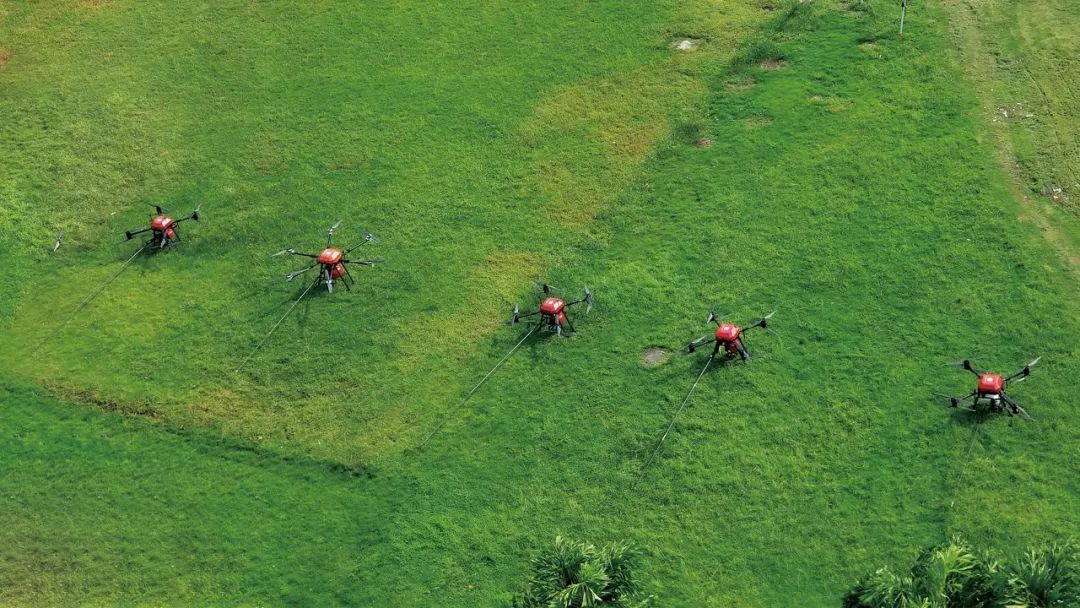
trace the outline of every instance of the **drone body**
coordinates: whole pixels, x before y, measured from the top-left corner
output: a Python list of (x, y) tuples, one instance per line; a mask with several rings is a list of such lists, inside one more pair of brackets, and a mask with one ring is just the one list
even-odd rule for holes
[(332, 247), (328, 247), (321, 252), (316, 260), (329, 272), (331, 279), (335, 280), (340, 278), (347, 273), (345, 266), (341, 261), (343, 257), (343, 251)]
[(546, 284), (541, 284), (542, 290), (546, 297), (541, 301), (537, 310), (522, 315), (516, 305), (509, 323), (518, 323), (521, 319), (539, 315), (539, 323), (536, 329), (545, 329), (562, 336), (566, 331), (576, 332), (566, 313), (570, 307), (580, 303), (587, 303), (586, 315), (591, 311), (593, 303), (592, 292), (585, 286), (583, 297), (577, 301), (567, 302), (560, 298), (551, 295), (552, 288)]
[(549, 319), (549, 323), (556, 323), (561, 326), (565, 325), (569, 322), (565, 312), (566, 305), (563, 300), (555, 297), (548, 297), (540, 304), (539, 309), (541, 314)]
[(327, 242), (323, 250), (318, 254), (302, 253), (290, 248), (273, 254), (274, 256), (288, 254), (311, 258), (314, 260), (306, 266), (285, 276), (290, 281), (303, 274), (317, 267), (320, 269), (319, 276), (315, 281), (324, 283), (328, 292), (332, 293), (335, 283), (339, 281), (350, 291), (354, 280), (347, 267), (348, 264), (357, 264), (373, 266), (383, 260), (351, 260), (344, 257), (350, 252), (365, 244), (374, 241), (374, 236), (366, 233), (362, 242), (350, 248), (344, 250), (334, 247), (332, 241), (334, 232), (343, 221), (339, 220), (327, 230)]
[(148, 228), (125, 231), (125, 240), (130, 240), (139, 234), (150, 232), (151, 237), (146, 244), (156, 244), (160, 250), (175, 242), (179, 242), (178, 225), (181, 221), (192, 220), (199, 221), (199, 209), (197, 208), (187, 217), (176, 219), (172, 218), (161, 206), (155, 205), (156, 215), (152, 216)]
[(715, 333), (716, 346), (716, 350), (723, 347), (728, 357), (740, 356), (745, 361), (749, 356), (742, 344), (741, 336), (742, 330), (739, 326), (729, 323), (720, 323)]
[[(965, 396), (959, 397), (941, 395), (947, 399), (950, 407), (958, 407), (972, 411), (986, 410), (994, 413), (1005, 412), (1010, 416), (1018, 415), (1026, 419), (1032, 420), (1028, 413), (1006, 393), (1007, 386), (1011, 383), (1015, 384), (1024, 380), (1030, 375), (1032, 366), (1038, 363), (1041, 358), (1036, 358), (1015, 373), (1005, 376), (1000, 374), (980, 371), (974, 368), (970, 360), (965, 360), (951, 364), (972, 373), (977, 376), (976, 388)], [(970, 406), (962, 405), (970, 400)]]
[[(722, 349), (725, 357), (732, 359), (738, 356), (743, 362), (752, 358), (745, 347), (743, 339), (743, 333), (748, 330), (757, 327), (768, 329), (767, 324), (775, 311), (764, 316), (754, 323), (746, 327), (741, 327), (735, 324), (723, 322), (711, 311), (707, 323), (716, 323), (717, 326), (712, 341), (714, 345), (711, 357), (715, 357)], [(703, 336), (687, 344), (686, 351), (692, 353), (710, 341), (707, 336)]]

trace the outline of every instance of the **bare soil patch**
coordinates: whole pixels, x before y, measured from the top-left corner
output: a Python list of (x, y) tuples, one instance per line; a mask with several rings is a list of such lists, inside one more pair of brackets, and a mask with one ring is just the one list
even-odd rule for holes
[(12, 50), (8, 47), (0, 48), (0, 66), (2, 66), (8, 62), (12, 56)]
[(686, 52), (694, 50), (700, 46), (704, 41), (704, 39), (688, 37), (681, 37), (676, 39), (671, 43), (671, 47), (677, 50)]
[(739, 92), (748, 90), (752, 88), (756, 85), (756, 81), (752, 79), (746, 79), (744, 80), (738, 80), (728, 81), (725, 86), (729, 92)]
[(759, 67), (764, 70), (771, 71), (779, 70), (784, 68), (788, 65), (785, 60), (774, 58), (770, 58), (764, 60), (759, 63)]
[(706, 149), (711, 148), (713, 144), (713, 139), (705, 137), (698, 140), (694, 144), (697, 148), (702, 149)]
[(641, 357), (642, 364), (647, 367), (655, 367), (664, 363), (670, 354), (668, 350), (663, 347), (657, 346), (651, 346), (644, 351)]

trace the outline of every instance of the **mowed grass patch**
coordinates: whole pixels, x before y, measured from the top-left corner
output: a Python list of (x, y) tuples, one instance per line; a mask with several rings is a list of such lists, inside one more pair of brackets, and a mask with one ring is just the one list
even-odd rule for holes
[[(241, 2), (169, 9), (119, 1), (89, 12), (74, 4), (15, 5), (3, 19), (19, 58), (2, 73), (13, 119), (3, 125), (14, 169), (5, 187), (3, 251), (13, 263), (3, 295), (5, 366), (66, 396), (86, 394), (105, 401), (146, 403), (178, 423), (210, 426), (285, 450), (356, 462), (412, 444), (499, 354), (501, 339), (490, 339), (516, 300), (526, 304), (530, 282), (605, 237), (594, 219), (636, 179), (643, 162), (674, 126), (699, 113), (706, 95), (701, 66), (728, 56), (761, 15), (736, 3), (656, 4), (385, 6), (297, 6)], [(304, 260), (266, 257), (285, 247), (318, 251), (327, 225), (344, 218), (337, 242), (357, 241), (362, 227), (381, 240), (361, 252), (388, 261), (377, 269), (358, 269), (356, 291), (311, 295), (239, 375), (233, 372), (303, 289), (281, 279)], [(184, 246), (142, 258), (30, 358), (27, 354), (138, 246), (118, 242), (123, 230), (146, 223), (147, 202), (159, 202), (180, 215), (201, 203), (204, 223), (183, 226)], [(665, 44), (672, 31), (694, 25), (711, 38), (693, 57), (678, 56)], [(54, 229), (66, 229), (65, 244), (55, 256), (47, 254)]]

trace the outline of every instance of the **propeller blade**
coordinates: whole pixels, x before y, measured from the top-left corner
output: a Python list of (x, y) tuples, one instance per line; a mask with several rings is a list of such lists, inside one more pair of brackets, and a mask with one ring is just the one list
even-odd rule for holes
[(1015, 414), (1019, 415), (1026, 420), (1032, 421), (1033, 419), (1026, 411), (1025, 409), (1004, 393), (1002, 393), (1002, 398), (1009, 407), (1007, 411), (1011, 414)]
[(537, 278), (533, 278), (532, 281), (538, 288), (540, 288), (545, 295), (549, 295), (553, 292), (557, 292), (561, 291), (561, 290), (542, 281)]
[(271, 254), (270, 257), (275, 257), (286, 254), (291, 254), (295, 253), (295, 250), (291, 248), (287, 248), (275, 253)]
[(199, 212), (201, 207), (200, 203), (193, 211), (189, 217), (191, 219), (195, 221), (200, 221)]
[(977, 375), (981, 373), (973, 367), (973, 365), (970, 359), (964, 359), (964, 360), (948, 362), (946, 365), (966, 370), (971, 372)]
[(715, 314), (715, 309), (710, 309), (708, 317), (706, 323), (715, 323), (719, 325), (721, 322), (729, 316), (728, 313)]
[(518, 305), (515, 305), (512, 311), (511, 318), (507, 322), (507, 324), (513, 324), (518, 322), (520, 318), (520, 313)]
[(64, 232), (63, 230), (59, 230), (56, 235), (53, 250), (54, 253), (58, 250), (61, 245), (61, 243)]
[(302, 274), (303, 274), (318, 266), (318, 262), (313, 262), (308, 265), (298, 270), (286, 275), (286, 280), (291, 281)]
[(687, 347), (685, 347), (686, 352), (691, 353), (695, 352), (697, 348), (703, 345), (708, 342), (709, 335), (703, 335), (697, 339), (692, 341), (688, 343)]
[(343, 220), (339, 219), (327, 230), (327, 242), (326, 246), (329, 247), (331, 246), (334, 232), (341, 224)]
[(152, 203), (146, 203), (153, 207), (158, 215), (162, 215), (168, 212), (159, 205)]
[(958, 407), (962, 399), (951, 395), (940, 393), (935, 393), (935, 398), (936, 396), (938, 402), (947, 407)]
[(350, 248), (344, 250), (343, 254), (347, 254), (356, 249), (364, 245), (364, 244), (376, 242), (376, 238), (370, 233), (364, 233), (363, 240), (358, 244)]
[(766, 328), (767, 330), (768, 320), (775, 314), (775, 310), (760, 318), (756, 321), (744, 329), (748, 329), (756, 327)]
[(586, 314), (590, 313), (593, 307), (593, 294), (586, 285), (584, 288), (584, 299), (587, 305)]
[(378, 264), (386, 263), (384, 259), (378, 258), (380, 259), (358, 260), (347, 260), (343, 259), (341, 263), (350, 264), (359, 264), (369, 266), (374, 266)]

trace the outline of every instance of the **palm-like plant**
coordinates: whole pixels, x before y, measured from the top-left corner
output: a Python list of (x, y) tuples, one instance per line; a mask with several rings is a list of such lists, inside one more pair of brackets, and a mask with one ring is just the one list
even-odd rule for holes
[(888, 568), (882, 568), (858, 583), (844, 599), (844, 608), (993, 608), (998, 594), (994, 585), (998, 564), (986, 556), (980, 556), (963, 540), (955, 538), (950, 542), (923, 550), (908, 575), (902, 576), (895, 574)]
[(591, 544), (566, 540), (556, 536), (554, 547), (543, 552), (532, 562), (532, 571), (523, 594), (514, 600), (514, 606), (520, 608), (586, 608), (597, 607), (630, 608), (632, 602), (641, 601), (634, 606), (644, 606), (647, 600), (641, 600), (632, 573), (638, 554), (626, 543), (618, 543), (598, 548)]
[(1071, 543), (1058, 544), (1042, 549), (1029, 551), (1008, 568), (986, 553), (978, 553), (961, 539), (955, 538), (948, 543), (926, 549), (919, 557), (908, 575), (900, 576), (885, 567), (860, 580), (844, 599), (843, 608), (1062, 608), (1080, 605), (1080, 553)]
[(1009, 606), (1024, 608), (1054, 608), (1080, 605), (1080, 550), (1069, 543), (1057, 543), (1044, 548), (1030, 550), (1023, 554), (1008, 570), (1008, 593)]

